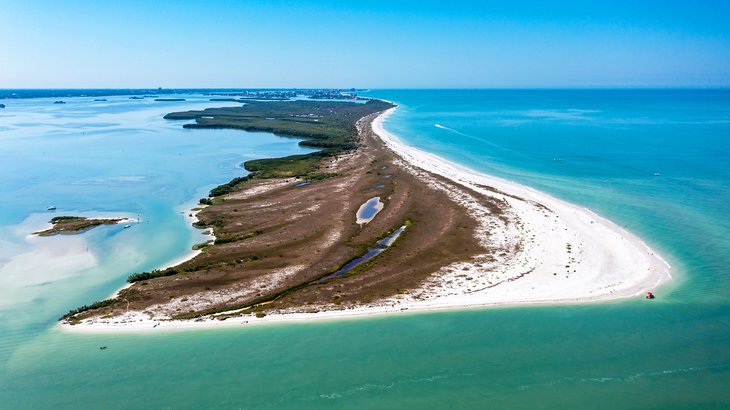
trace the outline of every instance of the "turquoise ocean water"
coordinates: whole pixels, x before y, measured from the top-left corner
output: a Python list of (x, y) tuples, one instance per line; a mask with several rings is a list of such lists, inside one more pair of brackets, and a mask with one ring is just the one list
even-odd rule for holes
[[(631, 408), (635, 407), (724, 408), (730, 406), (730, 189), (730, 91), (715, 90), (379, 90), (368, 94), (401, 104), (384, 126), (408, 143), (470, 167), (531, 186), (591, 208), (641, 236), (673, 265), (674, 281), (657, 290), (658, 299), (649, 302), (641, 298), (607, 303), (551, 306), (522, 306), (428, 313), (408, 313), (374, 318), (217, 329), (93, 335), (61, 332), (55, 319), (72, 307), (111, 295), (130, 273), (161, 266), (182, 256), (203, 237), (185, 220), (185, 212), (212, 187), (242, 173), (238, 165), (245, 159), (305, 152), (290, 139), (230, 130), (189, 130), (161, 118), (167, 112), (213, 105), (200, 95), (179, 103), (111, 97), (105, 103), (82, 97), (64, 98), (67, 104), (54, 105), (52, 99), (5, 100), (0, 114), (0, 408), (273, 408), (503, 408)], [(27, 233), (42, 228), (49, 217), (63, 214), (140, 216), (130, 229), (104, 226), (75, 237), (29, 238)], [(50, 204), (59, 207), (54, 214), (45, 210)]]

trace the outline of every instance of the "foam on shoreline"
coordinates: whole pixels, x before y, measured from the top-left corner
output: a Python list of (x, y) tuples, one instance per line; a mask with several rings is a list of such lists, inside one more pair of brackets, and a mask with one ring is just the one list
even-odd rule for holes
[(419, 297), (400, 295), (378, 304), (347, 309), (304, 313), (297, 312), (272, 314), (259, 318), (249, 316), (230, 318), (224, 321), (210, 318), (185, 321), (156, 321), (139, 312), (131, 312), (112, 321), (95, 319), (62, 328), (74, 331), (104, 332), (109, 331), (145, 331), (207, 327), (227, 327), (258, 324), (344, 318), (443, 309), (461, 309), (482, 306), (592, 302), (634, 297), (671, 279), (669, 264), (639, 238), (608, 220), (587, 209), (558, 199), (529, 187), (480, 173), (407, 145), (383, 129), (383, 121), (395, 108), (378, 115), (372, 122), (372, 129), (381, 140), (402, 159), (404, 166), (414, 172), (421, 170), (443, 177), (478, 193), (495, 197), (508, 203), (514, 212), (517, 228), (513, 227), (512, 237), (505, 233), (506, 240), (512, 240), (519, 249), (508, 263), (487, 268), (481, 263), (465, 262), (442, 269), (435, 282), (426, 286)]

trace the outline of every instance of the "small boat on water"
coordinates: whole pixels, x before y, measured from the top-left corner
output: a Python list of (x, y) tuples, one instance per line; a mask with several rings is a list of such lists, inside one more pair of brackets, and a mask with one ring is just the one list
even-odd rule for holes
[(50, 206), (46, 209), (49, 211), (53, 211), (57, 209), (57, 207), (55, 206)]
[(126, 229), (130, 228), (132, 226), (128, 224), (126, 226), (125, 224), (123, 228)]
[(53, 105), (54, 104), (66, 104), (66, 102), (61, 100), (57, 100), (59, 101), (54, 101)]
[(654, 172), (656, 173), (652, 174), (656, 177), (661, 176), (661, 174), (659, 173)]
[(655, 295), (651, 292), (647, 292), (646, 299), (654, 299), (655, 297)]
[(100, 350), (104, 350), (107, 349), (107, 346), (100, 346), (99, 348)]

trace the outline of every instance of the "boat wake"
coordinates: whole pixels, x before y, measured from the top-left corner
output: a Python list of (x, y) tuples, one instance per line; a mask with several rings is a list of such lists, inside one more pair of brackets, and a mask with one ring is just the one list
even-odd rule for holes
[(481, 144), (488, 145), (493, 147), (502, 151), (510, 151), (501, 146), (489, 141), (485, 138), (478, 137), (464, 133), (456, 129), (445, 126), (435, 122), (434, 126), (437, 128), (442, 129), (446, 131), (452, 132), (461, 136), (477, 141)]
[(458, 130), (437, 123), (433, 125), (437, 128), (452, 132), (465, 137), (481, 141), (484, 141), (481, 139), (464, 133)]
[(693, 373), (710, 372), (721, 370), (727, 370), (730, 366), (727, 364), (719, 364), (715, 365), (681, 368), (676, 368), (660, 370), (651, 372), (630, 374), (623, 376), (611, 376), (583, 378), (567, 377), (562, 377), (550, 382), (542, 383), (531, 385), (522, 385), (517, 388), (521, 391), (536, 387), (543, 387), (566, 383), (608, 383), (617, 382), (621, 383), (628, 382), (632, 382), (639, 379), (652, 378), (681, 374)]
[(458, 134), (467, 136), (467, 135), (457, 130), (437, 123), (433, 125), (436, 126), (434, 127), (441, 129), (453, 132)]

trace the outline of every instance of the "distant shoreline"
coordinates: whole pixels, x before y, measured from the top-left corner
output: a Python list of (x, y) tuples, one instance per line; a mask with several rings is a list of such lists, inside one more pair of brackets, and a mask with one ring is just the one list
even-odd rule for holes
[[(516, 212), (521, 225), (511, 234), (522, 236), (535, 235), (537, 240), (523, 242), (524, 248), (505, 264), (487, 272), (478, 265), (466, 262), (458, 264), (459, 269), (441, 273), (424, 289), (429, 297), (418, 301), (404, 294), (378, 303), (343, 309), (323, 310), (316, 313), (297, 312), (275, 313), (260, 317), (247, 316), (233, 317), (222, 320), (207, 318), (192, 320), (154, 320), (139, 312), (131, 312), (119, 321), (96, 320), (63, 327), (75, 331), (102, 331), (176, 329), (216, 326), (236, 326), (259, 323), (288, 322), (368, 316), (392, 313), (509, 305), (594, 302), (634, 297), (665, 283), (671, 278), (669, 265), (637, 237), (587, 209), (571, 204), (530, 188), (479, 173), (406, 145), (383, 129), (382, 122), (395, 108), (382, 112), (372, 122), (373, 132), (401, 159), (404, 167), (416, 173), (425, 170), (463, 185), (469, 189), (497, 197), (509, 203)], [(470, 278), (468, 282), (461, 278), (466, 275)], [(502, 279), (494, 283), (495, 277)]]

